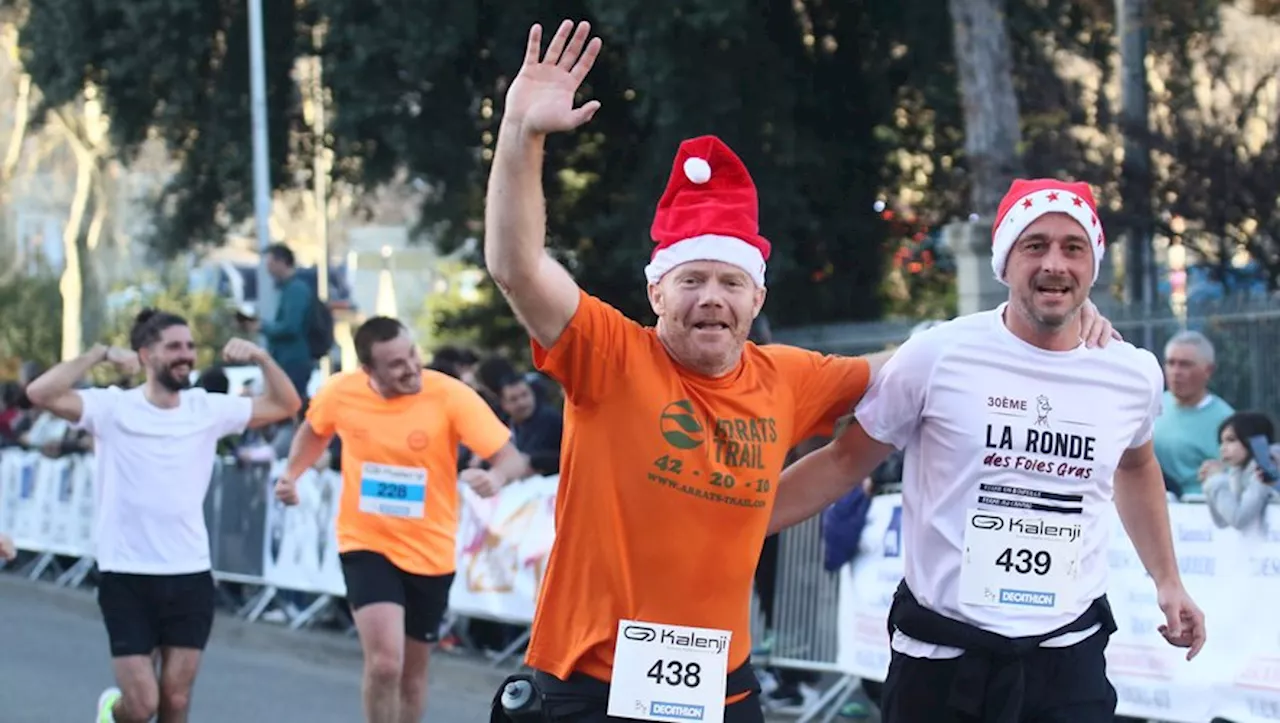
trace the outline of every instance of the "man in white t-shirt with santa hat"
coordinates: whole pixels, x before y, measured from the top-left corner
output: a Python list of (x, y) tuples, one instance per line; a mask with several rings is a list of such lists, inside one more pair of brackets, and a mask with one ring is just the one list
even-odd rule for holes
[(1080, 311), (1096, 278), (1106, 242), (1088, 184), (1016, 180), (1000, 205), (993, 233), (993, 271), (1009, 288), (1008, 301), (993, 311), (966, 316), (915, 335), (898, 349), (856, 408), (853, 424), (830, 446), (800, 461), (783, 475), (770, 530), (781, 529), (813, 515), (863, 477), (895, 447), (904, 450), (902, 534), (906, 574), (889, 615), (892, 655), (882, 698), (884, 723), (1068, 723), (1113, 721), (1117, 695), (1105, 676), (1104, 648), (1115, 626), (1106, 598), (1109, 506), (1113, 505), (1153, 581), (1167, 622), (1158, 629), (1169, 643), (1196, 655), (1205, 641), (1204, 617), (1182, 585), (1174, 553), (1162, 476), (1152, 450), (1152, 426), (1161, 409), (1162, 369), (1152, 353), (1123, 342), (1092, 350), (1080, 342)]

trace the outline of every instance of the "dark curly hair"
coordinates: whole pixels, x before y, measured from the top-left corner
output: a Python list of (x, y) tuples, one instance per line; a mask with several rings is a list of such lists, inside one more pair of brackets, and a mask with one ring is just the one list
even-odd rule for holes
[(135, 351), (139, 351), (156, 343), (166, 329), (175, 326), (188, 326), (187, 320), (179, 315), (151, 308), (147, 308), (139, 312), (130, 331), (130, 346)]

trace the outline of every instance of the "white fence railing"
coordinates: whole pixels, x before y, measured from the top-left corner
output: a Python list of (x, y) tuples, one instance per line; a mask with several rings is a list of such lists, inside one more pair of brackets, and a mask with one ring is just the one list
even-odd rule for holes
[[(1112, 523), (1110, 600), (1120, 628), (1108, 647), (1109, 674), (1120, 695), (1120, 715), (1189, 723), (1205, 723), (1216, 715), (1239, 723), (1280, 719), (1280, 506), (1269, 507), (1266, 532), (1248, 536), (1214, 527), (1203, 504), (1175, 504), (1170, 507), (1178, 557), (1188, 589), (1208, 615), (1209, 642), (1200, 658), (1188, 663), (1155, 632), (1162, 619), (1151, 583), (1117, 521)], [(836, 674), (839, 680), (804, 717), (835, 709), (856, 687), (857, 679), (882, 680), (888, 664), (886, 621), (889, 603), (902, 573), (902, 546), (897, 529), (901, 495), (887, 494), (874, 499), (855, 563), (834, 574), (823, 571), (821, 522), (816, 518), (782, 533), (774, 611), (773, 649), (760, 663)], [(292, 626), (300, 627), (345, 590), (338, 561), (335, 524), (342, 483), (340, 474), (311, 472), (299, 480), (301, 504), (289, 509), (275, 502), (271, 488), (279, 465), (221, 463), (215, 470), (205, 508), (216, 578), (259, 586), (262, 591), (241, 611), (249, 620), (258, 618), (280, 591), (299, 591), (320, 596), (310, 608), (293, 614)], [(451, 616), (529, 625), (554, 534), (554, 511), (558, 477), (526, 479), (486, 501), (462, 487), (457, 576), (450, 598)], [(36, 452), (0, 451), (0, 530), (10, 532), (21, 550), (39, 553), (24, 569), (31, 578), (43, 578), (52, 567), (56, 584), (79, 585), (92, 567), (94, 489), (91, 457), (48, 459)], [(64, 571), (55, 561), (58, 556), (78, 560)], [(506, 651), (513, 654), (525, 641), (521, 637)]]

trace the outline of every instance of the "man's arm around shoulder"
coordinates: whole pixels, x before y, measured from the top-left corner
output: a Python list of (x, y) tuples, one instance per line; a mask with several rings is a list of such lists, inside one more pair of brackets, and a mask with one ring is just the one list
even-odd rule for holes
[(782, 473), (767, 534), (772, 534), (804, 521), (838, 500), (866, 478), (893, 451), (893, 447), (875, 440), (855, 421), (837, 435), (831, 443), (803, 457)]
[(566, 269), (545, 251), (545, 201), (541, 181), (545, 136), (529, 133), (513, 122), (504, 121), (500, 128), (487, 191), (484, 247), (486, 266), (516, 315), (533, 339), (544, 348), (552, 348), (577, 311), (581, 290)]

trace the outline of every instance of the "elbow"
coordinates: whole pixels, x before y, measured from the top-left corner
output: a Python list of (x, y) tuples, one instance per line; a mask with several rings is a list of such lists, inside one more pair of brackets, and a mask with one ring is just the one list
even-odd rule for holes
[(525, 277), (529, 275), (519, 260), (511, 258), (505, 254), (489, 253), (486, 256), (486, 268), (496, 284), (505, 292), (518, 285), (520, 277)]
[(540, 255), (523, 253), (517, 249), (503, 248), (504, 244), (488, 242), (485, 249), (485, 261), (486, 269), (495, 282), (503, 289), (509, 289), (520, 284), (521, 280), (531, 278), (536, 275)]
[(26, 397), (33, 406), (41, 408), (47, 408), (52, 404), (53, 396), (48, 388), (40, 382), (44, 381), (38, 378), (29, 383), (24, 392)]
[(284, 412), (283, 417), (292, 417), (297, 415), (302, 407), (302, 401), (300, 396), (294, 387), (290, 384), (285, 392), (287, 392), (285, 402), (281, 405)]

